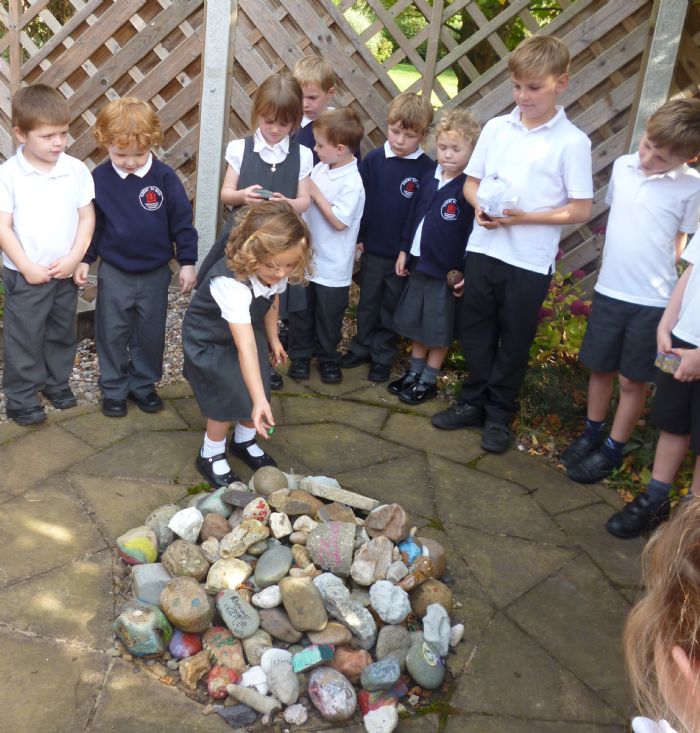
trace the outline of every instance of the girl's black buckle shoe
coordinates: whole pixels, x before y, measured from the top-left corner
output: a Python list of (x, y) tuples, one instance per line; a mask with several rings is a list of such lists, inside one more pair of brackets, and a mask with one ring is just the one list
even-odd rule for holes
[(205, 458), (198, 453), (195, 466), (199, 472), (211, 486), (216, 488), (227, 487), (232, 483), (239, 480), (235, 473), (231, 471), (221, 475), (215, 473), (213, 469), (213, 464), (220, 460), (227, 460), (226, 454), (222, 453), (211, 457)]

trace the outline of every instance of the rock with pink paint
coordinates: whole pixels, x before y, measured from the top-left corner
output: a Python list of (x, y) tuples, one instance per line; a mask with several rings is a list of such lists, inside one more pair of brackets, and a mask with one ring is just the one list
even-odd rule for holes
[(339, 576), (345, 577), (349, 575), (352, 564), (355, 533), (355, 525), (343, 522), (331, 522), (318, 524), (310, 531), (306, 546), (313, 562), (317, 567)]
[(333, 722), (340, 722), (350, 719), (354, 713), (357, 705), (357, 696), (354, 688), (350, 681), (339, 672), (324, 665), (313, 670), (309, 677), (307, 693), (313, 704), (324, 719)]

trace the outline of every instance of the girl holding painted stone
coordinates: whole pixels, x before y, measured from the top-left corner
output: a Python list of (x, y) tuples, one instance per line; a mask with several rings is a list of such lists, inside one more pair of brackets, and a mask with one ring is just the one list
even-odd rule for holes
[(275, 423), (269, 402), (268, 348), (278, 365), (286, 360), (287, 355), (278, 337), (279, 294), (291, 283), (302, 283), (310, 258), (310, 239), (307, 227), (286, 201), (269, 201), (244, 209), (229, 237), (225, 256), (209, 269), (186, 313), (183, 323), (184, 374), (207, 421), (203, 445), (196, 459), (196, 468), (210, 484), (217, 487), (226, 486), (237, 479), (226, 459), (226, 435), (233, 422), (237, 424), (228, 450), (254, 470), (266, 465), (276, 465), (274, 459), (257, 446), (256, 434), (268, 439), (270, 430)]

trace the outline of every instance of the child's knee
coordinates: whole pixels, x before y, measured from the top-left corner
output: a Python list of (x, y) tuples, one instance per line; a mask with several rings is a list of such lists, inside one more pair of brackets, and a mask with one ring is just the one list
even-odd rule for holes
[(640, 395), (645, 393), (646, 387), (646, 382), (639, 382), (628, 378), (620, 374), (619, 377), (619, 388), (621, 393), (632, 395)]

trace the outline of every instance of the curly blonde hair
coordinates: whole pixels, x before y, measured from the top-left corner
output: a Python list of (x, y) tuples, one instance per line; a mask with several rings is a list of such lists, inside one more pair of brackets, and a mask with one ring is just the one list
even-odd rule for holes
[(634, 696), (642, 712), (656, 719), (665, 718), (673, 724), (671, 711), (662, 697), (660, 689), (667, 681), (666, 676), (672, 664), (671, 651), (675, 645), (680, 647), (692, 662), (700, 662), (700, 496), (684, 503), (675, 513), (672, 519), (652, 535), (642, 554), (643, 582), (647, 592), (629, 614), (624, 633), (624, 649), (627, 668)]
[(110, 102), (100, 110), (93, 128), (93, 134), (98, 143), (105, 147), (114, 145), (124, 147), (132, 145), (142, 148), (150, 148), (160, 145), (163, 137), (160, 121), (154, 109), (146, 101), (133, 97), (123, 97)]
[(265, 258), (273, 257), (300, 245), (301, 254), (299, 261), (288, 277), (289, 282), (294, 284), (305, 283), (305, 276), (310, 266), (311, 254), (311, 239), (307, 225), (286, 201), (267, 201), (243, 209), (238, 217), (236, 226), (231, 231), (226, 248), (226, 264), (239, 280), (246, 280), (260, 268)]
[(440, 133), (455, 133), (460, 135), (473, 145), (475, 144), (479, 136), (481, 128), (477, 120), (472, 113), (461, 109), (449, 109), (444, 111), (438, 120), (434, 128), (434, 135), (436, 140)]

